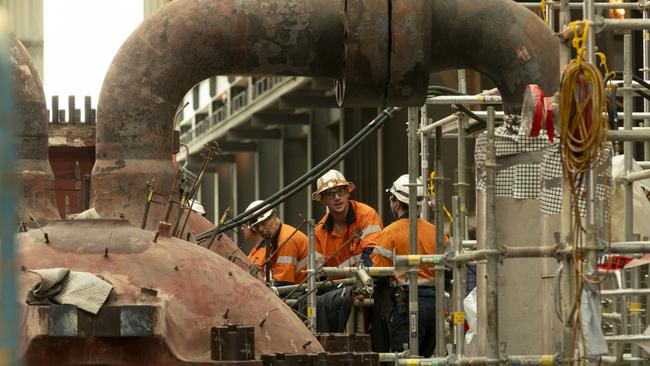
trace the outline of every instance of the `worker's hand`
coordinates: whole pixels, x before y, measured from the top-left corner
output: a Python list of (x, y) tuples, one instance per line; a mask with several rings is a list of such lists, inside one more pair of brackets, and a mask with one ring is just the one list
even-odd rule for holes
[(272, 286), (269, 287), (274, 294), (278, 296), (280, 296), (279, 292), (277, 288), (278, 287)]

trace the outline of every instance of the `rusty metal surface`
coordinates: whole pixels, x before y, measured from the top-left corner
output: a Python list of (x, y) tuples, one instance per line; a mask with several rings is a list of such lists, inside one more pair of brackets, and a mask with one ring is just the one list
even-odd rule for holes
[(13, 71), (13, 84), (16, 106), (18, 111), (16, 132), (19, 143), (19, 148), (17, 156), (21, 177), (22, 191), (19, 207), (19, 219), (32, 226), (28, 216), (33, 217), (43, 224), (51, 220), (59, 218), (53, 192), (45, 189), (53, 188), (54, 177), (48, 159), (48, 119), (47, 110), (43, 88), (38, 72), (31, 58), (26, 49), (18, 39), (12, 33), (10, 48), (10, 61)]
[(226, 360), (231, 361), (250, 360), (254, 359), (254, 327), (250, 326), (227, 325), (211, 328), (211, 359), (216, 360)]
[(336, 81), (336, 95), (338, 104), (345, 107), (374, 105), (383, 106), (385, 102), (386, 86), (388, 82), (388, 63), (390, 28), (387, 1), (367, 0), (346, 1), (345, 16), (345, 62), (343, 78)]
[(323, 347), (327, 352), (371, 352), (371, 336), (368, 334), (340, 333), (322, 333), (317, 335), (317, 338)]
[(50, 365), (63, 366), (96, 365), (127, 366), (135, 365), (178, 366), (262, 366), (262, 361), (242, 361), (236, 362), (214, 361), (196, 361), (179, 359), (169, 347), (164, 338), (160, 337), (130, 337), (126, 340), (118, 337), (91, 337), (87, 338), (75, 337), (59, 337), (37, 336), (33, 340), (25, 354), (23, 365), (28, 366), (37, 366)]
[(73, 147), (77, 148), (88, 147), (95, 147), (95, 125), (83, 124), (75, 124), (71, 125), (65, 124), (51, 124), (49, 127), (49, 134), (48, 143), (49, 147)]
[[(104, 218), (125, 217), (135, 223), (141, 219), (145, 200), (145, 183), (155, 177), (155, 190), (164, 193), (170, 188), (174, 169), (171, 158), (173, 151), (173, 118), (183, 94), (199, 81), (217, 74), (254, 74), (322, 77), (340, 79), (338, 99), (371, 106), (383, 105), (418, 106), (424, 102), (429, 72), (453, 68), (467, 68), (477, 70), (491, 79), (501, 91), (506, 113), (519, 113), (523, 88), (530, 83), (539, 84), (550, 96), (558, 87), (558, 43), (547, 26), (534, 14), (515, 2), (503, 0), (376, 0), (296, 0), (246, 1), (176, 0), (163, 7), (144, 22), (121, 47), (106, 76), (99, 100), (97, 124), (97, 159), (93, 171), (93, 205)], [(153, 212), (153, 223), (161, 216)]]
[(547, 95), (552, 95), (559, 87), (559, 40), (554, 37), (549, 27), (535, 14), (514, 1), (496, 0), (437, 0), (431, 2), (433, 8), (432, 13), (432, 72), (455, 68), (466, 68), (475, 70), (492, 79), (503, 97), (505, 113), (519, 114), (522, 105), (523, 91), (526, 85), (532, 83), (539, 84)]
[(445, 32), (432, 32), (431, 14), (432, 4), (436, 1), (424, 0), (391, 0), (391, 39), (390, 62), (390, 81), (386, 89), (388, 105), (399, 106), (420, 106), (424, 104), (429, 77), (431, 62), (438, 62), (431, 59), (431, 39), (441, 37), (455, 37)]
[[(114, 285), (114, 294), (106, 305), (147, 305), (159, 307), (153, 333), (164, 339), (173, 354), (180, 359), (196, 362), (210, 361), (210, 327), (228, 324), (237, 324), (255, 326), (255, 355), (272, 352), (297, 353), (322, 352), (322, 347), (297, 316), (275, 295), (260, 282), (224, 258), (196, 245), (173, 238), (159, 237), (156, 243), (151, 242), (155, 233), (136, 228), (122, 220), (56, 221), (45, 227), (50, 243), (46, 244), (40, 231), (32, 231), (18, 235), (18, 268), (51, 268), (62, 267), (94, 273), (102, 276)], [(39, 336), (47, 334), (47, 319), (40, 315), (35, 307), (22, 304), (22, 331), (21, 354), (35, 341), (44, 342)], [(28, 290), (38, 279), (27, 271), (20, 271), (19, 276), (19, 299), (24, 299)], [(122, 354), (122, 361), (114, 363), (108, 357), (105, 364), (141, 365)], [(100, 347), (96, 352), (86, 352), (96, 358), (105, 350)], [(119, 341), (109, 347), (123, 347)], [(54, 348), (41, 344), (43, 348), (50, 351)], [(82, 353), (68, 351), (82, 358)], [(102, 360), (94, 358), (94, 362), (101, 364)]]
[[(220, 234), (216, 236), (214, 241), (209, 249), (234, 263), (247, 272), (250, 273), (252, 264), (245, 253), (240, 248), (231, 238), (224, 234)], [(192, 235), (203, 233), (214, 228), (214, 224), (204, 217), (194, 213), (191, 214), (188, 222), (189, 230)], [(209, 241), (205, 241), (198, 244), (204, 247), (207, 247)], [(262, 280), (263, 278), (262, 274), (256, 271), (258, 279)]]
[(133, 222), (140, 220), (145, 199), (144, 185), (150, 178), (156, 177), (156, 191), (163, 192), (169, 189), (173, 170), (171, 161), (173, 120), (179, 101), (192, 86), (204, 79), (219, 74), (299, 75), (338, 78), (342, 74), (343, 60), (343, 0), (255, 0), (247, 1), (177, 0), (167, 4), (142, 23), (121, 47), (106, 75), (100, 96), (97, 114), (97, 159), (93, 172), (93, 203), (102, 217), (113, 218), (122, 213)]

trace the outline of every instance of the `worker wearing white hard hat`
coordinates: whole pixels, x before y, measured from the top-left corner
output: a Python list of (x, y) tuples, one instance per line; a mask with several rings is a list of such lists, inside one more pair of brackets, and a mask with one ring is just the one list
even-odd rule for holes
[[(254, 244), (247, 256), (254, 268), (251, 268), (251, 273), (255, 277), (257, 277), (257, 273), (262, 270), (266, 259), (266, 249), (263, 236), (250, 228), (249, 223), (244, 223), (241, 228), (245, 239)], [(253, 202), (248, 206), (247, 211), (259, 205), (263, 201), (259, 200)]]
[(325, 265), (339, 267), (355, 266), (362, 262), (367, 266), (371, 265), (370, 256), (377, 240), (382, 227), (382, 223), (375, 209), (363, 203), (349, 199), (351, 193), (355, 188), (354, 183), (348, 181), (342, 173), (333, 169), (318, 178), (316, 190), (313, 195), (313, 199), (322, 203), (327, 207), (328, 211), (320, 221), (314, 234), (315, 238), (316, 255), (319, 260), (327, 260)]
[(267, 280), (272, 281), (274, 286), (280, 286), (298, 283), (304, 279), (307, 261), (308, 240), (305, 234), (287, 224), (281, 222), (276, 211), (269, 206), (263, 206), (263, 201), (257, 200), (249, 205), (247, 211), (253, 211), (259, 215), (248, 222), (248, 227), (251, 231), (260, 235), (264, 238), (264, 258), (263, 267), (268, 267), (270, 276)]
[[(382, 230), (372, 256), (372, 262), (374, 266), (383, 267), (394, 267), (393, 259), (395, 255), (408, 255), (410, 247), (409, 242), (409, 176), (405, 174), (399, 177), (386, 191), (389, 195), (391, 212), (397, 220)], [(435, 343), (435, 291), (434, 284), (435, 273), (430, 267), (420, 266), (418, 274), (419, 293), (418, 332), (420, 354), (427, 357), (432, 355)], [(403, 345), (409, 341), (408, 296), (408, 278), (404, 275), (394, 278), (393, 309), (390, 321), (390, 335), (391, 352), (403, 352)], [(418, 255), (436, 254), (436, 227), (423, 219), (417, 218)], [(424, 196), (424, 189), (419, 178), (417, 180), (417, 201), (421, 203)]]

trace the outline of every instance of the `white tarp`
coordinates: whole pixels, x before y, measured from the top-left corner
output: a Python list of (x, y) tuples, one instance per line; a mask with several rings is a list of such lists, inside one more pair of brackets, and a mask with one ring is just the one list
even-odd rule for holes
[[(617, 179), (627, 176), (624, 166), (624, 155), (619, 155), (612, 158), (612, 175), (614, 182), (614, 187), (612, 195), (612, 215), (611, 219), (612, 241), (614, 242), (625, 241), (625, 215), (624, 198), (625, 196), (624, 189), (625, 182), (616, 183)], [(633, 211), (634, 223), (633, 228), (635, 234), (640, 234), (641, 241), (646, 237), (650, 237), (650, 226), (648, 223), (650, 216), (650, 202), (647, 198), (643, 188), (650, 191), (650, 179), (633, 182)], [(643, 170), (636, 161), (633, 161), (632, 172), (637, 172)]]

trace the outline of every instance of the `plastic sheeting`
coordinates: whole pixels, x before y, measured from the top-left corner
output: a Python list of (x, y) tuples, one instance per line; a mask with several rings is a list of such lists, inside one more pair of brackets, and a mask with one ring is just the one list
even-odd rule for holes
[[(628, 174), (625, 171), (623, 155), (619, 155), (612, 158), (612, 175), (614, 179), (614, 187), (612, 197), (612, 212), (611, 223), (612, 241), (616, 242), (621, 241), (625, 241), (625, 185), (624, 181), (620, 183), (616, 182), (617, 178), (623, 178)], [(640, 234), (640, 240), (650, 236), (650, 225), (648, 225), (648, 219), (650, 216), (650, 202), (647, 198), (643, 189), (650, 190), (650, 178), (632, 183), (633, 191), (633, 230), (634, 234)], [(637, 172), (643, 170), (635, 160), (632, 166), (632, 172)]]

